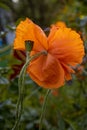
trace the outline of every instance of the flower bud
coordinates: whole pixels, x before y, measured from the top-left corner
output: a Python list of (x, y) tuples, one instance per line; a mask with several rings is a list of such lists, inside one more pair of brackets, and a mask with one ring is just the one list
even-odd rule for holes
[(26, 39), (25, 44), (26, 51), (30, 51), (29, 52), (32, 50), (34, 43), (34, 41), (28, 40), (27, 41)]

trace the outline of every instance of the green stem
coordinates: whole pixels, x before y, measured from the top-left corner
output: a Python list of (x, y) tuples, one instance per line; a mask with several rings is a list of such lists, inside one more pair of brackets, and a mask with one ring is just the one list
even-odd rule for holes
[(30, 99), (34, 94), (38, 92), (41, 88), (40, 87), (36, 89), (32, 92), (31, 93), (29, 96), (28, 95), (26, 99)]
[(18, 128), (20, 121), (21, 116), (23, 108), (23, 104), (24, 92), (24, 85), (25, 81), (24, 83), (25, 79), (26, 69), (30, 62), (35, 59), (42, 55), (47, 55), (47, 52), (45, 51), (41, 51), (43, 52), (40, 52), (34, 55), (28, 59), (29, 58), (26, 58), (26, 62), (22, 68), (20, 73), (18, 82), (19, 90), (19, 96), (17, 106), (17, 113), (16, 111), (17, 115), (17, 118), (15, 124), (12, 129), (13, 130), (18, 130)]
[(40, 119), (39, 126), (39, 130), (42, 130), (42, 123), (44, 115), (46, 108), (47, 101), (49, 94), (51, 90), (47, 90), (47, 91), (44, 101), (42, 108), (41, 116)]

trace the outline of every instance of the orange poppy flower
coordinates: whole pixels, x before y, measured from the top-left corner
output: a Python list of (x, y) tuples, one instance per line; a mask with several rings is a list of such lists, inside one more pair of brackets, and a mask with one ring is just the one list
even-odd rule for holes
[(82, 62), (82, 59), (84, 55), (84, 49), (83, 42), (81, 39), (79, 34), (69, 28), (65, 27), (60, 27), (52, 26), (52, 27), (48, 36), (48, 38), (45, 34), (41, 28), (30, 20), (31, 19), (26, 18), (26, 20), (21, 22), (18, 26), (16, 30), (16, 37), (14, 41), (14, 49), (21, 50), (25, 50), (25, 41), (28, 40), (34, 41), (34, 45), (30, 55), (33, 55), (44, 50), (47, 51), (47, 55), (42, 55), (40, 56), (36, 59), (32, 61), (31, 62), (27, 69), (27, 72), (34, 81), (39, 85), (45, 88), (57, 88), (63, 85), (65, 80), (70, 80), (71, 78), (71, 74), (74, 73), (73, 68), (72, 70), (71, 66), (74, 66)]

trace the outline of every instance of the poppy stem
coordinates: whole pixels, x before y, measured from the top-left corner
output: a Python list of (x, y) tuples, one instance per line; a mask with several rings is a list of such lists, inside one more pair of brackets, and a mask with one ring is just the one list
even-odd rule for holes
[(41, 51), (43, 52), (40, 52), (34, 55), (29, 58), (27, 56), (26, 61), (26, 62), (22, 68), (19, 75), (18, 85), (19, 87), (19, 98), (18, 99), (16, 111), (17, 117), (15, 124), (12, 129), (13, 130), (18, 130), (19, 128), (20, 121), (22, 113), (23, 107), (24, 92), (25, 87), (24, 89), (25, 79), (26, 71), (27, 67), (30, 63), (31, 61), (37, 58), (42, 55), (47, 55), (47, 52), (45, 51)]
[(41, 115), (39, 125), (39, 130), (42, 130), (42, 123), (44, 115), (46, 108), (47, 100), (49, 95), (51, 91), (52, 90), (48, 89), (43, 103)]

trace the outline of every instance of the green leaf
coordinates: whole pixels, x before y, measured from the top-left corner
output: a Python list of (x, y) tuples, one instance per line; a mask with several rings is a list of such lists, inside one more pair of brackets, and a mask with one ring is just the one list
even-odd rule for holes
[(62, 116), (60, 112), (58, 112), (58, 126), (59, 130), (65, 130), (65, 123)]
[(68, 119), (65, 119), (65, 121), (69, 124), (72, 129), (73, 130), (77, 130), (77, 127), (75, 123)]
[(0, 7), (8, 11), (9, 10), (10, 10), (9, 6), (8, 6), (5, 4), (1, 2), (0, 3)]

